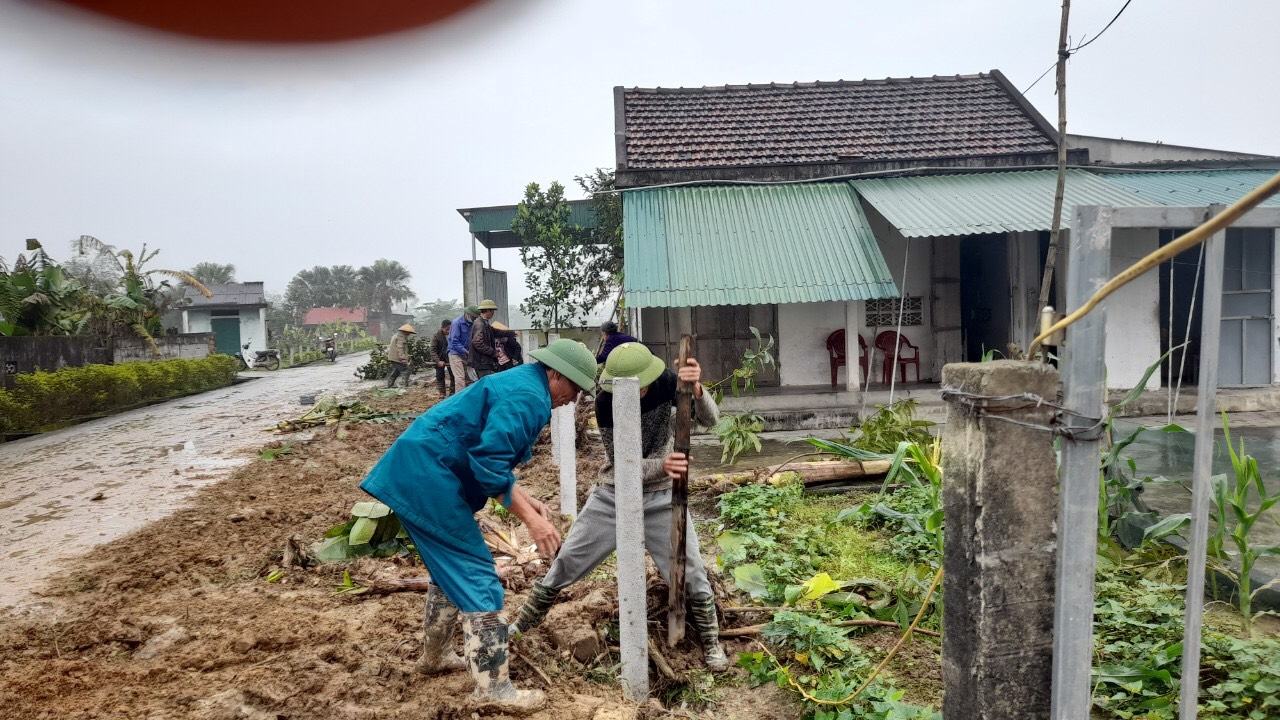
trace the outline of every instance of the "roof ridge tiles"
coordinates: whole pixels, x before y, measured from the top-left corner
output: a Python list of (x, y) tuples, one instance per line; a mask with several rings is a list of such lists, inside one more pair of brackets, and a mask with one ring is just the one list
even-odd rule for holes
[(811, 82), (795, 81), (788, 83), (758, 83), (711, 85), (696, 87), (666, 87), (658, 86), (650, 88), (635, 86), (624, 88), (624, 93), (701, 93), (748, 90), (796, 88), (829, 87), (894, 84), (922, 84), (936, 82), (951, 82), (967, 80), (992, 79), (991, 73), (981, 72), (972, 74), (961, 74), (925, 77), (888, 77), (880, 79), (866, 78), (859, 80), (816, 80)]

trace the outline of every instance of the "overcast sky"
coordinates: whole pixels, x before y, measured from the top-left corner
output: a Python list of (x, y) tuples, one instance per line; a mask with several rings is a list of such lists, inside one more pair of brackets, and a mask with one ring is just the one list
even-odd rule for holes
[[(414, 291), (423, 299), (461, 297), (461, 262), (472, 250), (459, 207), (515, 204), (527, 182), (560, 180), (578, 198), (572, 176), (614, 164), (612, 86), (688, 86), (964, 74), (1000, 69), (1022, 90), (1054, 63), (1060, 13), (1058, 0), (834, 0), (830, 2), (494, 0), (436, 27), (372, 40), (313, 46), (264, 46), (192, 40), (106, 21), (49, 0), (0, 0), (0, 256), (11, 261), (31, 236), (65, 260), (69, 242), (84, 233), (123, 248), (160, 247), (155, 267), (188, 268), (201, 260), (235, 264), (239, 280), (265, 280), (267, 292), (282, 292), (296, 271), (316, 265), (365, 265), (382, 256), (399, 260), (412, 271)], [(1111, 29), (1071, 61), (1068, 74), (1069, 132), (1280, 155), (1280, 95), (1273, 74), (1280, 61), (1280, 3), (1275, 0), (1135, 0)], [(1124, 0), (1074, 0), (1070, 32), (1076, 44), (1102, 30)], [(501, 250), (493, 263), (510, 274), (512, 301), (524, 295), (518, 253)], [(1051, 72), (1028, 95), (1051, 122), (1057, 115)]]

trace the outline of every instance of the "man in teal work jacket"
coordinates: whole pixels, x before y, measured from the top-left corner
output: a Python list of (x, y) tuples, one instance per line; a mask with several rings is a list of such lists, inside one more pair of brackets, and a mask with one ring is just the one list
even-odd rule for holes
[(393, 509), (409, 534), (433, 581), (427, 593), (424, 623), (424, 654), (417, 666), (420, 672), (432, 674), (463, 669), (464, 663), (451, 648), (459, 612), (463, 615), (465, 666), (476, 680), (475, 698), (482, 707), (517, 713), (535, 710), (546, 701), (541, 690), (516, 690), (509, 681), (507, 657), (507, 624), (499, 615), (505, 595), (474, 514), (494, 497), (525, 523), (542, 554), (552, 558), (562, 541), (544, 505), (515, 486), (514, 466), (532, 459), (532, 447), (551, 417), (551, 409), (574, 401), (580, 391), (593, 389), (596, 366), (593, 354), (581, 343), (563, 338), (528, 354), (538, 361), (488, 377), (441, 402), (419, 417), (394, 443), (372, 469), (360, 487)]

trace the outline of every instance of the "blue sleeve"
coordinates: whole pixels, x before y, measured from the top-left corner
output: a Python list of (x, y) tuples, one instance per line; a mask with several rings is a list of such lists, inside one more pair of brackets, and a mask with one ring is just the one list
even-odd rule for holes
[(488, 409), (480, 443), (469, 452), (471, 472), (479, 486), (488, 497), (498, 498), (505, 495), (505, 504), (509, 506), (511, 498), (510, 492), (515, 480), (513, 468), (527, 457), (542, 430), (550, 422), (550, 398), (530, 389), (524, 389), (496, 396)]
[(460, 323), (456, 319), (450, 324), (450, 329), (448, 334), (447, 351), (451, 353), (465, 355), (465, 351), (461, 345), (461, 334)]

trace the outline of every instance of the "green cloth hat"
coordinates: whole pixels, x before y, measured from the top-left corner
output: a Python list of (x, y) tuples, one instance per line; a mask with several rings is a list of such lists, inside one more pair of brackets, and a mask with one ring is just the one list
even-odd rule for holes
[(479, 308), (473, 305), (465, 308), (464, 313), (473, 317), (474, 318), (479, 316), (480, 312)]
[(490, 299), (484, 299), (476, 308), (481, 311), (489, 310), (493, 310), (497, 311), (498, 307), (494, 301)]
[(645, 345), (637, 342), (628, 342), (616, 346), (610, 353), (606, 361), (600, 381), (601, 389), (607, 392), (612, 392), (613, 379), (619, 377), (636, 377), (641, 388), (646, 387), (657, 379), (665, 371), (665, 364), (663, 360), (653, 355)]
[(596, 358), (585, 345), (577, 341), (563, 338), (555, 341), (543, 348), (532, 350), (528, 354), (546, 366), (559, 372), (585, 392), (591, 392), (595, 385)]

